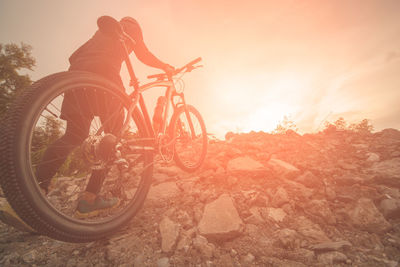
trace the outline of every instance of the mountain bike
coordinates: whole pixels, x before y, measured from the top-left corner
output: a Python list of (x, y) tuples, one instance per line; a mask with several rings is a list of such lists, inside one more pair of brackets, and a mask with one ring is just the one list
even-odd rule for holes
[[(187, 104), (183, 92), (177, 85), (184, 74), (198, 68), (197, 64), (201, 58), (192, 61), (170, 74), (158, 74), (147, 77), (156, 80), (140, 86), (133, 71), (126, 47), (127, 42), (135, 42), (118, 27), (114, 25), (106, 29), (117, 33), (125, 50), (125, 62), (130, 75), (133, 92), (129, 94), (110, 81), (96, 74), (82, 71), (69, 71), (53, 74), (39, 80), (22, 93), (7, 113), (1, 127), (0, 144), (1, 150), (0, 167), (1, 185), (8, 202), (22, 220), (38, 233), (56, 239), (69, 242), (87, 242), (106, 237), (128, 223), (141, 208), (150, 189), (154, 163), (157, 156), (167, 162), (174, 160), (179, 167), (188, 172), (196, 171), (202, 164), (205, 158), (207, 149), (207, 135), (204, 122), (199, 112), (192, 106)], [(48, 146), (63, 134), (67, 126), (61, 115), (63, 99), (68, 94), (79, 100), (74, 108), (77, 114), (92, 114), (89, 135), (79, 147), (74, 149), (52, 179), (48, 194), (41, 189), (36, 171)], [(100, 194), (106, 197), (118, 197), (120, 201), (116, 208), (101, 211), (91, 218), (76, 218), (75, 211), (79, 196), (85, 187), (89, 176), (95, 168), (102, 168), (107, 173)], [(156, 127), (150, 118), (142, 93), (156, 87), (165, 87), (161, 117)], [(95, 110), (109, 113), (106, 120), (99, 117)], [(107, 129), (114, 128), (118, 124), (122, 125), (111, 134)]]

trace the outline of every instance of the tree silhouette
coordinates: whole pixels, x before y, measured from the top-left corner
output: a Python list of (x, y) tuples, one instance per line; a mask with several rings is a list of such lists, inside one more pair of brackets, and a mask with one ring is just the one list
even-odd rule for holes
[(5, 113), (10, 104), (19, 93), (29, 86), (32, 82), (28, 74), (23, 75), (19, 73), (22, 70), (32, 70), (35, 65), (35, 60), (31, 54), (32, 46), (22, 43), (19, 45), (11, 43), (9, 44), (0, 44), (0, 117), (2, 117)]
[(276, 127), (272, 132), (274, 134), (284, 134), (289, 130), (296, 132), (299, 130), (293, 120), (291, 120), (288, 116), (284, 116), (283, 119)]

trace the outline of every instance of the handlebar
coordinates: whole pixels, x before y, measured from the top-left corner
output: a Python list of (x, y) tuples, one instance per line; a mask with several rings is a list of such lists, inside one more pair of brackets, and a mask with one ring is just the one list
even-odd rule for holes
[[(200, 57), (197, 58), (191, 61), (182, 67), (177, 69), (173, 72), (172, 76), (176, 75), (186, 69), (185, 73), (186, 72), (190, 72), (195, 68), (197, 68), (193, 65), (201, 61), (203, 59)], [(148, 79), (156, 78), (157, 79), (163, 79), (167, 77), (167, 74), (165, 73), (158, 73), (160, 74), (155, 74), (147, 76)]]

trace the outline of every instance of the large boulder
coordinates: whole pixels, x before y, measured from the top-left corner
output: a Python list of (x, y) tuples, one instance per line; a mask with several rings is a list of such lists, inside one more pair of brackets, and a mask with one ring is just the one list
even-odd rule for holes
[(331, 224), (331, 225), (336, 223), (336, 219), (335, 216), (331, 210), (329, 206), (329, 202), (325, 200), (313, 200), (311, 201), (310, 201), (307, 207), (307, 209), (310, 213), (314, 215), (322, 218), (326, 223)]
[(387, 160), (374, 163), (370, 169), (370, 171), (371, 171), (376, 174), (374, 178), (370, 181), (373, 183), (378, 184), (388, 185), (387, 186), (400, 188), (400, 157), (396, 158), (394, 158)]
[(372, 165), (371, 170), (382, 176), (393, 176), (400, 179), (400, 158), (394, 158), (389, 160), (381, 161), (377, 162)]
[(350, 215), (350, 220), (354, 226), (359, 228), (359, 229), (374, 233), (379, 233), (388, 231), (392, 227), (386, 220), (376, 207), (374, 203), (371, 199), (366, 198), (362, 198), (357, 201), (356, 205), (350, 212), (349, 217)]
[(268, 161), (268, 165), (278, 174), (283, 176), (284, 177), (288, 178), (292, 178), (296, 176), (300, 173), (300, 170), (291, 164), (286, 162), (285, 161), (274, 158), (273, 158)]
[(380, 143), (383, 144), (387, 145), (400, 142), (400, 131), (396, 129), (390, 128), (386, 129), (374, 134), (375, 138), (375, 141)]
[(291, 180), (286, 179), (286, 180), (282, 181), (284, 182), (283, 186), (286, 190), (291, 198), (295, 200), (306, 200), (313, 196), (314, 194), (314, 190), (309, 188), (308, 188), (302, 184)]
[(318, 243), (331, 241), (330, 239), (321, 228), (318, 224), (314, 223), (310, 220), (303, 216), (299, 216), (301, 217), (296, 218), (296, 229), (298, 233), (304, 236), (307, 240), (313, 244)]
[(245, 157), (238, 157), (229, 161), (227, 165), (227, 171), (230, 172), (256, 172), (265, 171), (265, 169), (264, 165), (248, 156), (243, 156)]
[(299, 183), (300, 183), (309, 188), (322, 188), (324, 184), (321, 178), (316, 176), (311, 172), (310, 171), (306, 171), (305, 173), (299, 176), (294, 180)]
[(243, 223), (236, 209), (230, 196), (226, 194), (222, 194), (219, 198), (212, 202), (206, 205), (204, 211), (203, 215), (198, 225), (199, 233), (209, 239), (224, 240), (233, 238), (238, 236), (243, 230)]
[(400, 200), (396, 199), (385, 199), (381, 201), (379, 207), (383, 214), (386, 219), (396, 219), (400, 218)]

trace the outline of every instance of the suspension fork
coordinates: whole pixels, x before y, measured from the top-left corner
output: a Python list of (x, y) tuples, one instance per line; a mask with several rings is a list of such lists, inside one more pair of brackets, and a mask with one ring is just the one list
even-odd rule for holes
[(186, 117), (187, 121), (188, 121), (191, 133), (191, 137), (193, 141), (194, 140), (196, 136), (194, 135), (196, 134), (194, 128), (193, 123), (190, 116), (189, 111), (187, 107), (183, 93), (179, 95), (181, 97), (184, 108), (184, 110)]

